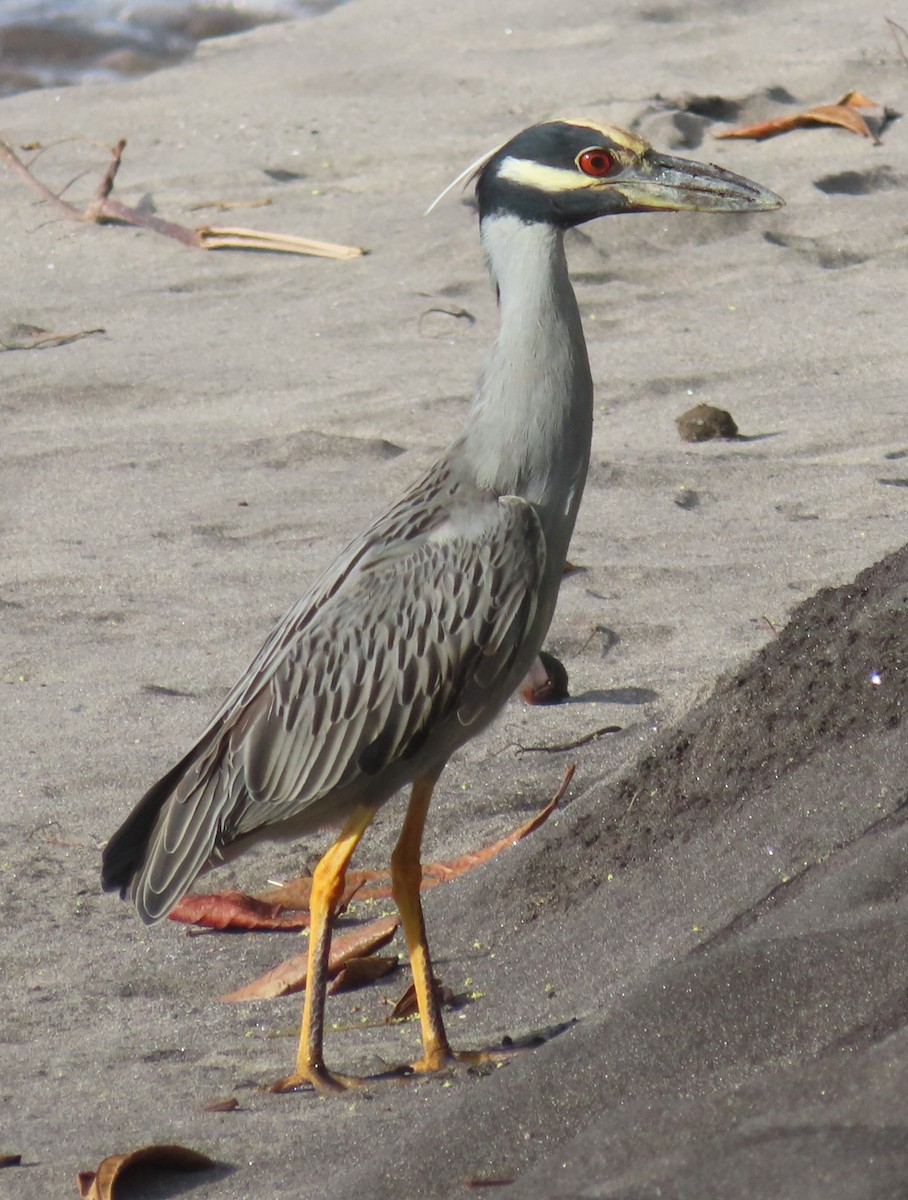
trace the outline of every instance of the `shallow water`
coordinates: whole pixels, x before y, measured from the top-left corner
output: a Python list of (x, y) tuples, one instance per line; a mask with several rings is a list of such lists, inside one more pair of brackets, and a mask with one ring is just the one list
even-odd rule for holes
[(183, 0), (29, 0), (2, 0), (0, 7), (0, 97), (39, 87), (70, 85), (88, 78), (123, 78), (147, 73), (185, 59), (200, 40), (235, 33), (265, 23), (316, 14), (335, 6), (336, 0)]

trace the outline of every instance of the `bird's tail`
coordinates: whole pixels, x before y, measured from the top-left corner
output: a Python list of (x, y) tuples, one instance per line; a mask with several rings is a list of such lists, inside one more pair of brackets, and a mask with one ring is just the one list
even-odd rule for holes
[(149, 905), (140, 898), (147, 889), (142, 886), (163, 827), (167, 822), (167, 804), (178, 790), (197, 759), (199, 747), (196, 747), (148, 790), (109, 841), (102, 852), (101, 884), (105, 891), (119, 891), (121, 898), (133, 897), (140, 915), (147, 924), (159, 920), (190, 886), (200, 867), (170, 888), (166, 897), (160, 896), (157, 904)]

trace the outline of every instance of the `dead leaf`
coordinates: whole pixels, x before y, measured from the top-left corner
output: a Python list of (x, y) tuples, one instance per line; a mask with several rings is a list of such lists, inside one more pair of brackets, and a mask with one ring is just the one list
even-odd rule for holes
[[(195, 1172), (216, 1166), (215, 1161), (203, 1154), (178, 1145), (153, 1145), (125, 1154), (113, 1155), (103, 1159), (96, 1171), (83, 1171), (78, 1174), (78, 1186), (82, 1200), (114, 1200), (114, 1187), (120, 1183), (126, 1173), (138, 1167), (147, 1172), (170, 1171)], [(123, 1193), (117, 1188), (117, 1194), (122, 1197)]]
[(348, 959), (337, 974), (329, 990), (330, 994), (334, 994), (355, 989), (381, 979), (397, 968), (399, 964), (397, 956), (368, 955)]
[(218, 1113), (223, 1112), (232, 1112), (239, 1108), (239, 1100), (235, 1097), (229, 1097), (224, 1099), (209, 1102), (201, 1107), (201, 1111), (206, 1112)]
[(840, 126), (862, 136), (869, 138), (878, 145), (880, 140), (878, 135), (886, 119), (886, 109), (856, 90), (848, 91), (837, 103), (816, 106), (794, 114), (789, 114), (754, 124), (713, 132), (717, 139), (735, 138), (764, 139), (796, 128), (814, 125), (827, 125)]
[[(536, 830), (547, 820), (566, 792), (575, 771), (575, 765), (570, 763), (552, 800), (532, 818), (492, 844), (449, 861), (425, 864), (421, 889), (426, 890), (456, 877), (484, 863)], [(300, 991), (305, 987), (308, 955), (303, 953), (286, 960), (256, 980), (222, 997), (226, 1003), (272, 998)], [(397, 917), (385, 917), (348, 934), (333, 938), (329, 966), (329, 976), (335, 976), (349, 959), (365, 956), (387, 944), (393, 936), (398, 924)], [(388, 872), (383, 871), (348, 872), (345, 894), (368, 900), (386, 899), (391, 896)], [(268, 905), (273, 896), (291, 897), (294, 902), (308, 903), (312, 877), (304, 877), (262, 894), (270, 899), (256, 902)], [(233, 894), (252, 901), (241, 893)], [(201, 898), (217, 900), (218, 896)]]
[[(575, 769), (575, 764), (570, 764), (553, 799), (535, 816), (496, 842), (477, 851), (468, 852), (452, 860), (424, 864), (421, 891), (427, 891), (441, 883), (451, 880), (496, 856), (500, 852), (528, 835), (544, 823), (565, 794)], [(384, 870), (348, 871), (344, 896), (364, 901), (376, 901), (391, 898), (390, 872)], [(285, 904), (303, 901), (307, 904), (311, 883), (311, 876), (306, 876), (260, 894), (260, 898), (272, 902), (279, 899)], [(586, 736), (585, 741), (594, 740), (602, 731)], [(616, 727), (606, 727), (609, 732)]]
[(411, 982), (394, 1005), (390, 1014), (386, 1019), (387, 1023), (408, 1018), (418, 1012), (418, 1001), (415, 984)]
[(308, 915), (300, 912), (285, 912), (282, 905), (262, 901), (239, 891), (235, 890), (212, 894), (186, 894), (174, 907), (169, 914), (170, 919), (181, 923), (197, 925), (216, 930), (298, 930), (308, 926)]
[[(256, 899), (272, 904), (279, 905), (286, 909), (297, 909), (308, 910), (310, 902), (312, 883), (312, 876), (303, 876), (257, 894)], [(361, 871), (348, 871), (345, 882), (345, 887), (337, 908), (338, 915), (344, 913), (364, 883), (376, 876), (377, 872)]]
[(436, 883), (448, 881), (488, 861), (504, 850), (522, 840), (541, 826), (549, 817), (565, 794), (576, 769), (576, 764), (569, 764), (554, 796), (536, 815), (500, 839), (474, 852), (468, 852), (448, 862), (428, 864), (425, 869), (430, 875), (437, 875)]
[[(411, 982), (394, 1005), (391, 1012), (385, 1020), (389, 1024), (398, 1020), (403, 1020), (418, 1013), (418, 1002), (415, 985)], [(448, 987), (436, 979), (434, 983), (434, 990), (439, 1003), (443, 1006), (449, 1006), (455, 1003), (455, 993)]]
[(0, 1168), (3, 1168), (20, 1165), (22, 1157), (21, 1154), (2, 1154), (0, 1157)]
[[(301, 991), (305, 988), (308, 954), (299, 954), (280, 964), (255, 981), (221, 997), (221, 1001), (232, 1002), (272, 998)], [(349, 959), (365, 956), (387, 944), (393, 938), (398, 926), (398, 917), (390, 916), (379, 919), (332, 940), (328, 969), (329, 976), (334, 977)]]

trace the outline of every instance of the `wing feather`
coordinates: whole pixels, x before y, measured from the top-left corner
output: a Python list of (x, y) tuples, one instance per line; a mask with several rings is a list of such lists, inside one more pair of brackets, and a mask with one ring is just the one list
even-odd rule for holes
[[(238, 827), (247, 830), (288, 818), (333, 789), (351, 786), (359, 776), (375, 774), (392, 761), (412, 753), (412, 740), (456, 711), (461, 724), (470, 724), (482, 713), (489, 692), (518, 654), (535, 612), (535, 601), (544, 563), (544, 543), (533, 508), (523, 501), (501, 502), (479, 538), (459, 536), (423, 540), (404, 560), (379, 563), (320, 610), (319, 619), (301, 634), (283, 670), (292, 670), (294, 663), (309, 662), (316, 678), (296, 676), (297, 700), (281, 719), (266, 688), (262, 699), (270, 718), (258, 724), (253, 742), (236, 747), (242, 759), (254, 752), (274, 756), (280, 768), (265, 779), (247, 780), (248, 803)], [(340, 623), (346, 629), (344, 662), (332, 658)]]
[(394, 762), (414, 758), (439, 731), (443, 758), (470, 736), (465, 730), (507, 698), (494, 690), (525, 645), (545, 564), (545, 540), (534, 508), (519, 497), (487, 498), (461, 521), (440, 503), (432, 521), (406, 523), (396, 507), (371, 531), (369, 544), (350, 553), (340, 574), (331, 574), (286, 615), (187, 759), (187, 768), (164, 804), (130, 888), (141, 914), (149, 921), (166, 912), (192, 882), (199, 869), (233, 841), (297, 817), (335, 791), (364, 788)]

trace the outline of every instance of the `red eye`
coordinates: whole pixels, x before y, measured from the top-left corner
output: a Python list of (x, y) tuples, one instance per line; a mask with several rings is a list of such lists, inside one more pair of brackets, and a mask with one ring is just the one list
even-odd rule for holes
[(613, 166), (612, 157), (603, 149), (594, 148), (586, 150), (579, 155), (576, 161), (580, 170), (591, 177), (600, 178), (609, 174)]

